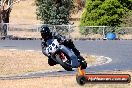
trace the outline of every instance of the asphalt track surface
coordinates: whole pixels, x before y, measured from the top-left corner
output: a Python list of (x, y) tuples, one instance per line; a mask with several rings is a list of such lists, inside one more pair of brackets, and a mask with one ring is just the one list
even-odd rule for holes
[[(78, 49), (79, 49), (81, 53), (85, 53), (93, 55), (102, 56), (104, 56), (112, 58), (112, 62), (110, 62), (110, 63), (98, 66), (94, 66), (88, 67), (86, 71), (89, 72), (105, 71), (116, 70), (132, 70), (132, 40), (77, 40), (79, 41), (74, 41), (74, 43)], [(41, 51), (41, 41), (39, 40), (0, 40), (0, 49), (15, 49), (30, 50), (34, 50)], [(76, 72), (68, 72), (64, 71), (65, 74), (72, 74)], [(41, 71), (40, 73), (36, 73), (36, 74), (43, 75), (43, 74)], [(59, 73), (62, 73), (63, 75), (63, 71)], [(47, 72), (46, 74), (51, 74)], [(55, 71), (54, 74), (56, 74)]]

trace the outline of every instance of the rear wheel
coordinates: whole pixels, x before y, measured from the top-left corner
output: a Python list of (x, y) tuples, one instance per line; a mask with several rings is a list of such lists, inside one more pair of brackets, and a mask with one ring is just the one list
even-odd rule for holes
[(83, 57), (82, 56), (78, 57), (80, 58), (80, 61), (81, 69), (86, 69), (87, 67), (87, 63)]
[(60, 51), (57, 55), (56, 53), (56, 59), (61, 66), (66, 70), (68, 71), (72, 71), (72, 69), (71, 62), (69, 58), (65, 53), (61, 52)]
[(84, 61), (81, 61), (81, 69), (86, 69), (87, 67), (87, 63), (84, 59)]

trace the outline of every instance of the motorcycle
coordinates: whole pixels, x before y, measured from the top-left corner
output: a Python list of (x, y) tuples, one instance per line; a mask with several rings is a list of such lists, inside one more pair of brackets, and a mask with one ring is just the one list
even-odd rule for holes
[(65, 70), (70, 71), (72, 71), (72, 68), (76, 68), (80, 66), (79, 58), (76, 56), (72, 50), (73, 49), (70, 49), (62, 44), (61, 44), (56, 40), (58, 39), (50, 39), (46, 42), (48, 43), (48, 47), (46, 47), (46, 53), (50, 55), (52, 57), (53, 61), (54, 61), (62, 66)]

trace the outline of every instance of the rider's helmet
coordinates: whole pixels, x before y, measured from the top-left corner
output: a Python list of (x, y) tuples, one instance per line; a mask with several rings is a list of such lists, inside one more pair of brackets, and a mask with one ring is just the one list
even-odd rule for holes
[(51, 33), (49, 27), (47, 26), (43, 26), (42, 25), (41, 30), (40, 32), (43, 39), (48, 39), (49, 38)]

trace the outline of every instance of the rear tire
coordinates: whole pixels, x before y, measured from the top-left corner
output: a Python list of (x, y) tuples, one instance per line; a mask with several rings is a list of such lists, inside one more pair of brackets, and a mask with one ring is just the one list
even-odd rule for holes
[(87, 63), (84, 59), (84, 61), (81, 61), (81, 69), (86, 69), (87, 67)]
[(80, 61), (81, 69), (86, 69), (87, 67), (87, 63), (83, 57), (81, 56), (79, 57)]

